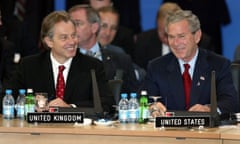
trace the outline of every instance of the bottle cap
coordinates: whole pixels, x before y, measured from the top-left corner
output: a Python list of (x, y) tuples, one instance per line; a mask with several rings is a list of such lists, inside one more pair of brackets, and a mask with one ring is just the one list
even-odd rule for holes
[(147, 95), (147, 91), (146, 90), (142, 90), (141, 93), (141, 95)]
[(122, 93), (121, 96), (121, 98), (127, 98), (127, 93)]
[(33, 93), (33, 89), (32, 88), (28, 88), (27, 91), (27, 93)]
[(19, 89), (19, 94), (25, 94), (26, 90), (25, 92), (25, 89)]
[(136, 98), (137, 94), (135, 93), (130, 93), (130, 97), (132, 98)]
[(10, 89), (6, 89), (5, 92), (7, 95), (12, 94), (12, 90)]

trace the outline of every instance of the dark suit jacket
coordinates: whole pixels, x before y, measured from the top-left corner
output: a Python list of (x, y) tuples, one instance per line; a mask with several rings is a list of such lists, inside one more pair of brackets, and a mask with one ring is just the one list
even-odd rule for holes
[(120, 25), (118, 29), (115, 37), (111, 43), (112, 44), (123, 48), (125, 52), (131, 56), (131, 57), (133, 56), (134, 46), (135, 46), (134, 41), (134, 35), (133, 31), (125, 27), (121, 26)]
[[(159, 56), (162, 56), (162, 43), (159, 38), (158, 34), (157, 29), (153, 29), (146, 31), (138, 35), (136, 43), (136, 46), (134, 54), (135, 62), (141, 67), (145, 69), (147, 68), (147, 65), (149, 61)], [(214, 46), (210, 37), (207, 35), (203, 33), (200, 41), (199, 44), (200, 47), (208, 49), (214, 51)]]
[[(238, 108), (237, 93), (234, 87), (230, 67), (230, 61), (226, 59), (207, 50), (199, 49), (199, 54), (197, 58), (192, 81), (192, 85), (190, 97), (190, 105), (192, 106), (195, 104), (210, 104), (210, 91), (211, 71), (216, 70), (216, 80), (217, 100), (217, 104), (220, 109), (222, 113), (236, 112)], [(182, 77), (180, 70), (179, 64), (177, 58), (171, 53), (165, 56), (160, 57), (150, 62), (148, 69), (146, 81), (145, 82), (149, 95), (157, 95), (162, 96), (162, 102), (166, 105), (167, 109), (172, 110), (185, 110), (185, 100), (183, 84)]]
[[(2, 83), (6, 83), (12, 76), (12, 74), (15, 68), (15, 65), (13, 61), (14, 57), (14, 53), (15, 47), (14, 49), (14, 44), (2, 38), (0, 38), (0, 86)], [(0, 93), (1, 91), (1, 86), (0, 88)]]
[(103, 48), (101, 49), (104, 66), (108, 80), (114, 79), (117, 70), (121, 70), (123, 71), (123, 75), (122, 80), (123, 80), (123, 84), (121, 92), (125, 92), (128, 93), (136, 91), (138, 87), (138, 83), (135, 75), (132, 61), (129, 55), (122, 53), (118, 53), (108, 49), (103, 49)]
[[(93, 107), (93, 97), (91, 75), (90, 70), (95, 68), (96, 73), (96, 77), (98, 85), (103, 108), (106, 111), (110, 111), (110, 109), (114, 103), (113, 95), (111, 95), (107, 85), (107, 81), (105, 75), (103, 64), (99, 61), (93, 58), (77, 53), (73, 59), (71, 65), (68, 75), (65, 88), (64, 101), (69, 104), (74, 104), (80, 107)], [(52, 66), (50, 58), (50, 53), (51, 52), (47, 51), (42, 53), (24, 58), (22, 59), (14, 77), (11, 81), (5, 88), (10, 88), (15, 90), (15, 91), (21, 88), (32, 88), (36, 92), (47, 92), (49, 100), (55, 99), (55, 90), (53, 73)]]

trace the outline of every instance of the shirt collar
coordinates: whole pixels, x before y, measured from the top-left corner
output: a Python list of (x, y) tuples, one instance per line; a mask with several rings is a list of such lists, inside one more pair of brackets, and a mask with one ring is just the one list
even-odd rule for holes
[(82, 48), (80, 46), (80, 51), (82, 54), (86, 54), (88, 52), (86, 51), (90, 51), (89, 50), (95, 54), (100, 51), (100, 48), (98, 43), (96, 42), (94, 46), (88, 50), (84, 48)]
[(65, 63), (61, 64), (53, 57), (52, 52), (50, 54), (50, 58), (52, 62), (52, 64), (54, 68), (59, 69), (57, 68), (61, 65), (64, 65), (66, 69), (69, 69), (70, 68), (70, 64), (71, 64), (73, 58), (69, 58)]
[[(195, 64), (197, 60), (198, 52), (199, 54), (199, 50), (197, 47), (197, 50), (194, 56), (188, 63), (190, 66), (189, 72), (192, 79), (193, 75), (194, 69), (195, 68)], [(182, 74), (184, 72), (184, 68), (183, 64), (187, 63), (183, 61), (184, 60), (178, 59), (179, 65), (180, 63), (180, 69)]]
[(87, 50), (88, 49), (82, 48), (80, 46), (80, 53), (84, 54), (85, 56), (87, 52), (88, 51), (90, 50), (94, 55), (94, 57), (102, 61), (102, 58), (100, 46), (98, 42), (96, 42), (94, 46), (91, 48)]

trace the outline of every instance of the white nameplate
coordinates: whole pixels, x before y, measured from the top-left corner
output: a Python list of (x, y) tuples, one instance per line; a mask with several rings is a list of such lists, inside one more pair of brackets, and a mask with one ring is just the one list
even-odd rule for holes
[(35, 112), (33, 113), (28, 113), (27, 116), (27, 122), (32, 123), (36, 122), (43, 123), (75, 123), (75, 122), (79, 123), (83, 123), (84, 117), (84, 113), (82, 112), (54, 112), (56, 113), (48, 112)]
[(175, 116), (171, 117), (156, 117), (155, 125), (156, 129), (158, 127), (196, 127), (200, 126), (209, 127), (210, 125), (210, 116)]

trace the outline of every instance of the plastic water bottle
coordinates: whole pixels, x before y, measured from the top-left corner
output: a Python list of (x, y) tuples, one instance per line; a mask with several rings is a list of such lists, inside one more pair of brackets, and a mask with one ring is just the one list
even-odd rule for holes
[(19, 89), (19, 94), (17, 98), (16, 104), (17, 118), (23, 119), (24, 117), (24, 113), (25, 99), (25, 93), (26, 93), (25, 89)]
[(141, 90), (141, 93), (139, 105), (139, 115), (140, 113), (139, 118), (139, 123), (147, 123), (149, 117), (148, 100), (147, 91), (143, 90), (142, 92)]
[(136, 123), (138, 122), (139, 114), (139, 104), (137, 98), (137, 94), (135, 93), (131, 93), (130, 95), (130, 99), (128, 103), (128, 116), (129, 114), (128, 122), (131, 123)]
[(119, 103), (119, 115), (118, 115), (120, 123), (127, 123), (128, 119), (128, 102), (127, 95), (126, 93), (122, 93), (121, 95), (121, 99)]
[(33, 89), (27, 89), (27, 94), (25, 98), (25, 110), (24, 108), (25, 112), (24, 110), (25, 114), (25, 117), (27, 117), (27, 113), (31, 112), (35, 112), (35, 98), (33, 94)]
[(12, 90), (8, 89), (5, 91), (5, 95), (3, 99), (3, 117), (6, 119), (13, 119), (14, 117), (14, 107), (15, 103), (14, 99), (12, 95)]

